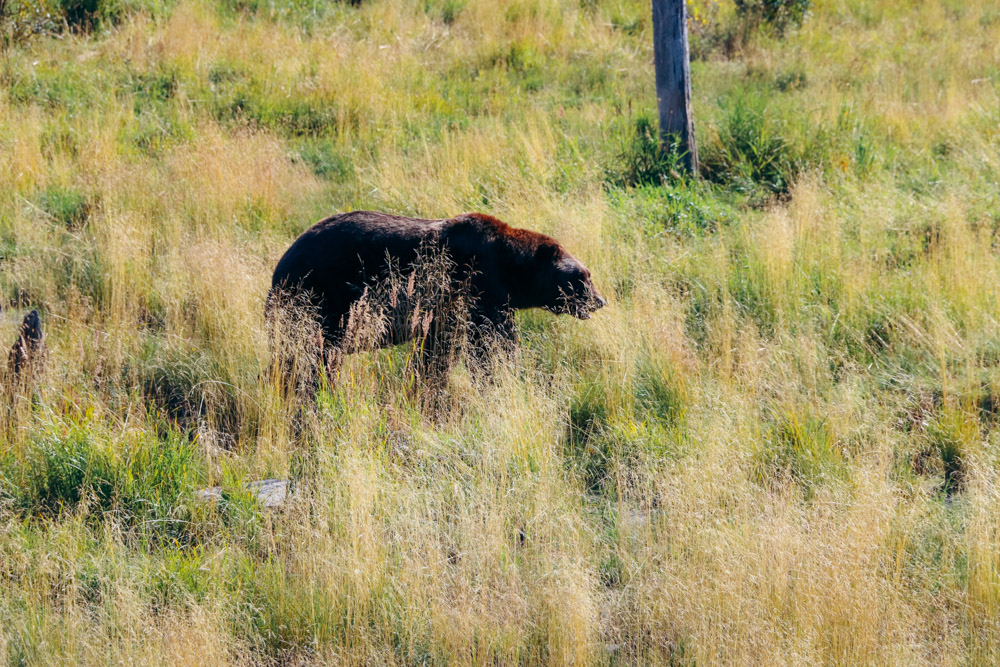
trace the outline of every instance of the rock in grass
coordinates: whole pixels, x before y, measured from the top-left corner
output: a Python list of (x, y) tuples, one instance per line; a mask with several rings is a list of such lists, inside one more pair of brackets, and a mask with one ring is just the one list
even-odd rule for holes
[[(264, 508), (271, 509), (281, 507), (294, 495), (290, 481), (278, 479), (268, 479), (246, 483), (244, 489), (254, 495)], [(198, 490), (196, 495), (199, 500), (210, 502), (216, 502), (222, 500), (222, 487), (216, 486)]]

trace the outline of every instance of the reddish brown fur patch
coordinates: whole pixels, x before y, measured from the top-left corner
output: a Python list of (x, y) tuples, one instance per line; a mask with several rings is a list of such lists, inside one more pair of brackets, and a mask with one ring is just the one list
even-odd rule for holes
[(541, 246), (550, 244), (561, 250), (561, 247), (555, 239), (544, 234), (530, 230), (512, 227), (506, 223), (492, 216), (483, 213), (473, 212), (457, 217), (473, 220), (482, 225), (489, 228), (496, 237), (503, 238), (513, 242), (526, 254), (535, 251)]

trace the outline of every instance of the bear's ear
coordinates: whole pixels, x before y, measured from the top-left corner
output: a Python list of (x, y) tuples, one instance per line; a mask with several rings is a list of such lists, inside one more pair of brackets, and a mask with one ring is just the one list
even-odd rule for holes
[(558, 244), (551, 242), (545, 242), (539, 245), (535, 253), (535, 259), (540, 262), (545, 263), (554, 262), (560, 256), (560, 247)]

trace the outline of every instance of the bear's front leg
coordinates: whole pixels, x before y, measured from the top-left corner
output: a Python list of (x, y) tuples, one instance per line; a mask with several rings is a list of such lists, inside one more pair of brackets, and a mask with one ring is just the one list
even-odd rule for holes
[(486, 312), (476, 311), (471, 314), (468, 336), (468, 356), (471, 370), (480, 375), (491, 376), (496, 368), (511, 361), (516, 351), (518, 341), (513, 310), (505, 308)]

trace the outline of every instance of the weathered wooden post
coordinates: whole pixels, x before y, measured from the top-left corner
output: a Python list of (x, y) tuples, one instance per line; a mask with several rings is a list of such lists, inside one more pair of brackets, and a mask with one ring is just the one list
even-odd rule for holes
[(698, 160), (691, 103), (691, 92), (686, 0), (652, 0), (652, 10), (656, 88), (659, 111), (660, 141), (663, 146), (673, 134), (679, 138), (684, 152), (683, 165), (691, 174), (698, 174)]

